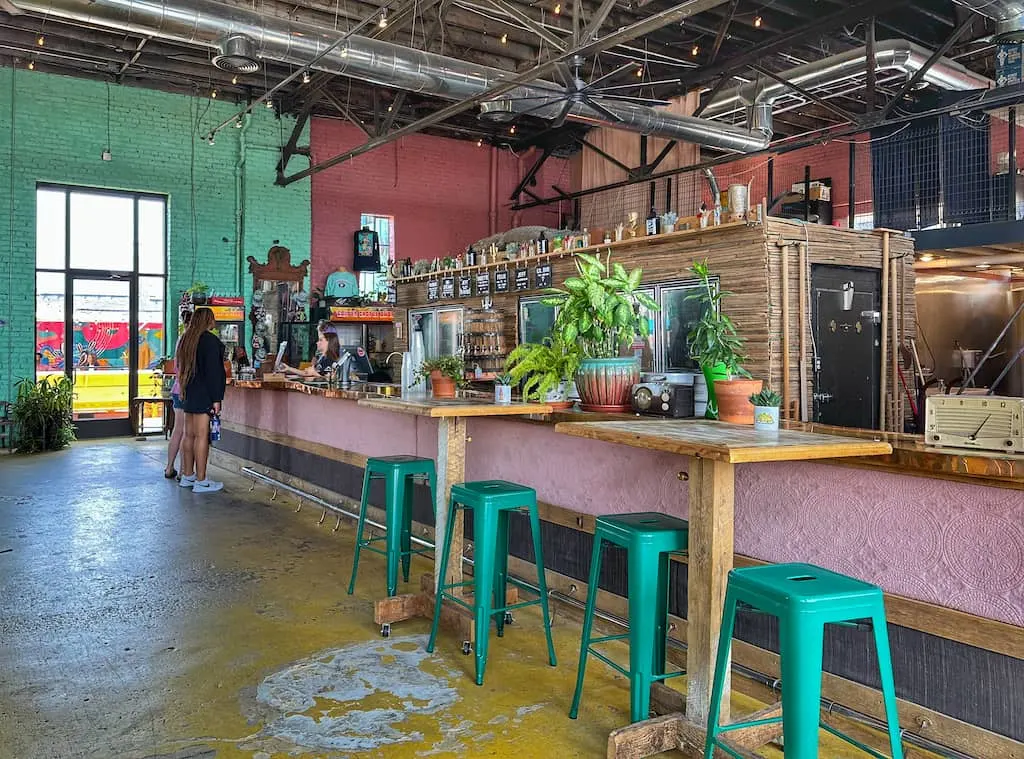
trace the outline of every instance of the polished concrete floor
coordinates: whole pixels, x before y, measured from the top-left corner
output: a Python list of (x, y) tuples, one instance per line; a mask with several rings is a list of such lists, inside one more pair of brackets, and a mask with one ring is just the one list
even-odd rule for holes
[[(537, 614), (521, 612), (503, 640), (493, 640), (485, 685), (477, 688), (468, 676), (473, 658), (461, 656), (459, 641), (443, 636), (434, 655), (425, 654), (426, 621), (396, 624), (392, 637), (384, 641), (372, 621), (372, 599), (384, 593), (382, 559), (367, 554), (355, 596), (344, 593), (351, 564), (352, 526), (332, 534), (333, 518), (318, 526), (319, 508), (294, 513), (294, 501), (272, 500), (265, 488), (249, 493), (247, 481), (220, 469), (213, 472), (227, 483), (222, 493), (196, 495), (162, 478), (163, 441), (79, 443), (62, 452), (31, 457), (0, 456), (0, 756), (4, 759), (154, 759), (310, 757), (604, 757), (608, 732), (628, 722), (627, 682), (596, 661), (590, 665), (580, 720), (567, 719), (579, 642), (579, 625), (556, 613), (554, 633), (560, 665), (548, 667)], [(413, 576), (430, 569), (426, 560), (417, 559)]]

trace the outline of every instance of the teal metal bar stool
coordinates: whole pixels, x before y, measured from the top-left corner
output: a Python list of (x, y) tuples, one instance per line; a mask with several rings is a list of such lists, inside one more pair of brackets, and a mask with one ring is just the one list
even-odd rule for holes
[[(551, 633), (547, 586), (544, 571), (539, 519), (535, 489), (502, 480), (469, 482), (453, 485), (451, 489), (448, 525), (452, 524), (458, 509), (474, 510), (474, 575), (471, 581), (445, 584), (451, 551), (452, 531), (448, 529), (440, 562), (440, 572), (432, 628), (426, 651), (433, 653), (438, 631), (443, 600), (449, 600), (474, 613), (475, 637), (474, 644), (476, 685), (482, 685), (487, 661), (490, 619), (494, 619), (498, 637), (502, 637), (509, 613), (514, 609), (539, 604), (542, 612), (550, 665), (554, 667), (557, 663)], [(514, 511), (528, 513), (531, 529), (540, 596), (534, 600), (507, 605), (507, 587), (509, 583), (530, 591), (528, 585), (508, 576), (508, 536), (509, 514)], [(454, 591), (467, 586), (473, 586), (474, 597), (472, 606)]]
[[(412, 506), (415, 478), (421, 478), (427, 482), (433, 500), (436, 477), (435, 466), (433, 459), (405, 455), (369, 458), (365, 469), (351, 578), (348, 590), (350, 596), (354, 591), (361, 551), (365, 549), (385, 556), (387, 592), (389, 597), (396, 595), (399, 562), (401, 563), (404, 581), (409, 582), (411, 555), (427, 552), (428, 548), (413, 549), (411, 543)], [(380, 478), (386, 479), (385, 492), (386, 536), (363, 540), (371, 480)], [(385, 549), (376, 548), (372, 544), (385, 541)]]
[[(824, 624), (852, 626), (859, 620), (869, 620), (873, 628), (892, 759), (903, 759), (896, 700), (882, 590), (874, 585), (809, 564), (793, 563), (733, 569), (728, 579), (712, 694), (704, 759), (710, 759), (716, 746), (737, 759), (744, 756), (728, 744), (727, 733), (760, 724), (782, 723), (786, 759), (818, 759), (819, 727), (839, 737), (878, 759), (886, 759), (883, 755), (820, 721), (820, 705)], [(740, 721), (722, 726), (718, 722), (737, 608), (749, 608), (776, 616), (779, 620), (782, 700), (782, 716), (756, 721)]]
[[(589, 589), (583, 625), (576, 686), (569, 716), (574, 719), (578, 716), (587, 658), (591, 654), (630, 679), (630, 707), (631, 723), (649, 718), (651, 683), (686, 674), (682, 671), (666, 673), (666, 642), (668, 630), (668, 603), (670, 554), (686, 552), (688, 543), (688, 522), (672, 516), (654, 512), (597, 517), (589, 578)], [(591, 638), (592, 623), (598, 592), (602, 547), (605, 542), (625, 548), (627, 552), (629, 633)], [(629, 639), (630, 663), (628, 670), (593, 648), (600, 644), (623, 639)]]

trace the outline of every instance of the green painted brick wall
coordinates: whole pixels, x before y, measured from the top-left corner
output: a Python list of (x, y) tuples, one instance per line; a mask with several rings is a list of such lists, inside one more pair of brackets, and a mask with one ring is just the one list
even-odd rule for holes
[[(168, 197), (168, 310), (171, 315), (180, 292), (198, 278), (220, 293), (247, 295), (251, 294), (251, 279), (245, 259), (251, 255), (263, 262), (274, 239), (292, 250), (293, 264), (310, 257), (310, 184), (302, 181), (281, 189), (273, 184), (280, 146), (288, 137), (294, 122), (257, 107), (244, 129), (222, 129), (212, 147), (201, 138), (211, 126), (231, 117), (240, 108), (233, 103), (0, 67), (0, 400), (12, 399), (16, 380), (33, 375), (35, 274), (35, 189), (38, 182), (161, 193)], [(108, 91), (111, 162), (103, 162), (99, 157), (107, 142)], [(289, 171), (309, 165), (299, 155), (290, 163)]]

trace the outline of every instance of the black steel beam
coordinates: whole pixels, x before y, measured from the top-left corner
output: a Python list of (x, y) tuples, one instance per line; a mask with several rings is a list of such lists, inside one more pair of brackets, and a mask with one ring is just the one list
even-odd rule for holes
[(599, 30), (615, 6), (617, 0), (602, 0), (601, 4), (595, 12), (590, 21), (582, 33), (582, 37), (578, 42), (588, 39), (596, 39)]
[(597, 40), (583, 44), (573, 49), (560, 54), (520, 74), (503, 79), (492, 87), (477, 95), (452, 104), (436, 112), (397, 129), (388, 135), (381, 135), (372, 138), (362, 145), (323, 161), (284, 179), (285, 185), (295, 182), (356, 157), (402, 137), (442, 122), (473, 107), (486, 100), (495, 98), (524, 84), (554, 72), (559, 64), (579, 56), (586, 57), (596, 55), (620, 44), (631, 41), (662, 27), (721, 4), (725, 0), (688, 0), (609, 34)]
[(596, 146), (584, 138), (580, 138), (579, 141), (582, 145), (592, 150), (607, 161), (619, 168), (631, 176), (634, 174), (633, 169), (627, 165)]
[(731, 0), (729, 7), (724, 17), (721, 22), (712, 47), (708, 61), (708, 65), (713, 64), (717, 57), (725, 38), (739, 4), (739, 0)]
[(975, 16), (970, 13), (964, 20), (946, 39), (940, 47), (935, 50), (922, 67), (914, 73), (897, 93), (880, 111), (880, 118), (884, 119), (903, 98), (909, 92), (920, 82), (928, 71), (938, 60), (942, 58), (963, 34), (973, 25)]
[(695, 110), (693, 114), (694, 117), (699, 117), (706, 107), (710, 104), (723, 88), (732, 78), (730, 74), (723, 74), (716, 82)]
[(865, 95), (866, 111), (869, 115), (874, 112), (876, 105), (876, 89), (877, 75), (876, 52), (875, 25), (874, 16), (865, 21), (866, 73), (866, 91)]
[(668, 155), (677, 144), (677, 140), (670, 140), (663, 148), (658, 155), (650, 165), (646, 167), (648, 173), (654, 173)]
[(553, 148), (545, 147), (538, 159), (526, 173), (514, 189), (510, 197), (511, 201), (518, 201), (518, 196), (526, 190), (526, 186), (535, 178), (538, 172), (553, 152)]
[(355, 114), (331, 92), (325, 90), (322, 95), (336, 110), (369, 138), (371, 134), (361, 120), (357, 118)]

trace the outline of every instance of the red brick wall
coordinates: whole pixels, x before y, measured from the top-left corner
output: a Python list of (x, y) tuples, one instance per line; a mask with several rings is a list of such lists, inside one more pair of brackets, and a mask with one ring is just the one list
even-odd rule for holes
[[(490, 234), (491, 186), (491, 153), (497, 150), (497, 194), (496, 231), (504, 231), (516, 225), (538, 224), (557, 225), (559, 209), (555, 206), (530, 209), (513, 218), (509, 196), (522, 174), (536, 160), (532, 152), (518, 159), (508, 150), (477, 146), (474, 142), (419, 135), (410, 136), (312, 176), (312, 283), (321, 287), (328, 273), (341, 265), (352, 267), (352, 234), (358, 227), (361, 212), (395, 216), (395, 251), (397, 258), (432, 258), (462, 252), (469, 244)], [(365, 136), (351, 124), (333, 119), (313, 118), (310, 127), (311, 152), (316, 163), (365, 142)], [(568, 162), (550, 158), (538, 175), (534, 192), (543, 197), (552, 196), (551, 183), (570, 189)]]

